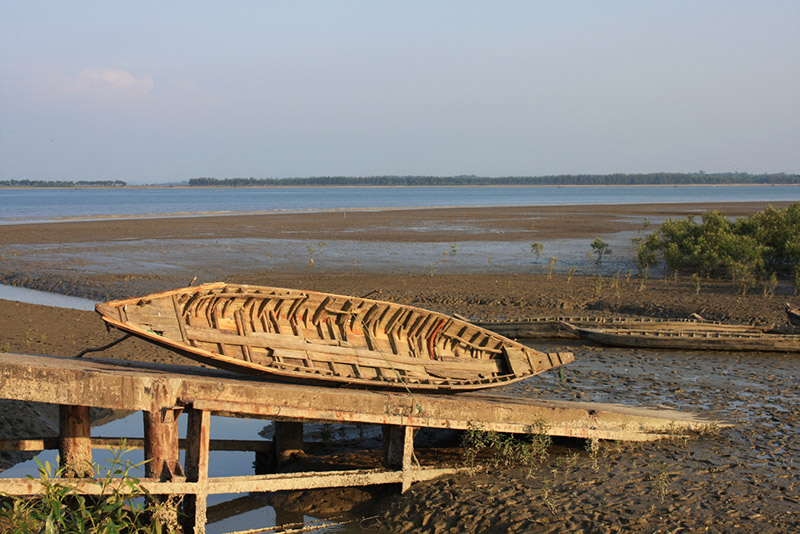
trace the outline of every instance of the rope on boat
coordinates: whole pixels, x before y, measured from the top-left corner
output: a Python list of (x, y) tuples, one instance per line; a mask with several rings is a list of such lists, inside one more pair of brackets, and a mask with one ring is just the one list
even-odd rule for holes
[(129, 333), (126, 333), (121, 337), (105, 345), (98, 347), (85, 349), (81, 351), (81, 352), (74, 356), (74, 358), (80, 358), (88, 353), (94, 352), (98, 352), (103, 351), (116, 345), (127, 339), (133, 335)]

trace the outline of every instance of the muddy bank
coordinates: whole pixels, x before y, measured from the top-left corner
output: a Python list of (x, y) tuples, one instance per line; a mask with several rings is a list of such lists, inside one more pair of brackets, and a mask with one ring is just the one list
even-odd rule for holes
[[(603, 315), (612, 312), (676, 318), (699, 312), (708, 319), (757, 324), (787, 324), (781, 307), (784, 300), (800, 304), (790, 285), (780, 285), (773, 296), (756, 287), (744, 295), (727, 281), (702, 281), (699, 287), (687, 279), (641, 278), (626, 270), (596, 271), (585, 255), (594, 236), (644, 230), (644, 220), (702, 211), (709, 206), (560, 207), (511, 210), (417, 210), (391, 213), (327, 214), (323, 217), (289, 216), (230, 217), (37, 225), (0, 228), (1, 282), (101, 300), (144, 294), (185, 285), (197, 274), (199, 283), (223, 279), (236, 282), (303, 288), (384, 299), (484, 319), (579, 313)], [(469, 476), (452, 477), (414, 486), (408, 494), (390, 497), (361, 513), (378, 516), (366, 530), (385, 532), (769, 532), (800, 532), (800, 447), (800, 355), (620, 351), (557, 341), (544, 344), (549, 350), (573, 350), (577, 359), (560, 373), (547, 373), (501, 391), (513, 395), (670, 407), (732, 420), (737, 426), (693, 439), (634, 445), (605, 444), (595, 453), (573, 443), (552, 448), (549, 459), (533, 469), (496, 466)], [(0, 301), (1, 350), (69, 356), (115, 339), (94, 313)], [(516, 270), (487, 262), (479, 272), (463, 271), (460, 259), (468, 242), (490, 243), (499, 234), (502, 242), (528, 246), (534, 240), (586, 239), (583, 276), (561, 271), (549, 276), (541, 259)], [(439, 243), (449, 261), (433, 268), (409, 269), (396, 257), (388, 270), (358, 264), (346, 270), (326, 267), (325, 259), (335, 246), (318, 246), (349, 235), (365, 242), (373, 240), (388, 251), (414, 240)], [(197, 256), (191, 251), (215, 241), (258, 239), (268, 236), (294, 239), (315, 249), (314, 265), (307, 250), (304, 259), (271, 268), (262, 255), (210, 254)], [(4, 406), (0, 414), (0, 429), (36, 434), (50, 432), (52, 418), (43, 412), (21, 412)], [(103, 353), (109, 357), (190, 364), (169, 352), (137, 340), (129, 340)], [(724, 209), (746, 214), (764, 206), (738, 203)]]

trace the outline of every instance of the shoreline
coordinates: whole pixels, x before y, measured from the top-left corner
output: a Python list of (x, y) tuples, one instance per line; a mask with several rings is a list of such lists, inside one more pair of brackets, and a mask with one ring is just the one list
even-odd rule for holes
[(23, 232), (33, 227), (57, 226), (65, 230), (70, 225), (113, 223), (130, 224), (166, 221), (202, 221), (208, 219), (222, 220), (229, 219), (228, 226), (233, 222), (241, 222), (248, 218), (276, 219), (282, 217), (297, 217), (297, 224), (302, 222), (301, 218), (311, 214), (318, 214), (322, 216), (341, 215), (346, 218), (348, 214), (356, 215), (365, 214), (390, 217), (394, 214), (418, 214), (424, 217), (441, 219), (470, 217), (474, 218), (489, 217), (499, 210), (515, 212), (532, 217), (558, 214), (565, 211), (584, 214), (604, 214), (612, 212), (622, 215), (634, 213), (645, 217), (650, 211), (655, 215), (666, 213), (676, 217), (699, 214), (708, 211), (720, 210), (731, 216), (743, 216), (768, 207), (786, 207), (796, 201), (744, 201), (699, 202), (693, 201), (681, 202), (569, 204), (480, 206), (410, 207), (364, 208), (343, 208), (299, 210), (280, 210), (249, 212), (176, 212), (172, 214), (114, 215), (77, 217), (68, 217), (50, 220), (0, 222), (0, 244), (13, 242), (22, 243), (26, 241), (12, 241), (6, 236), (11, 233)]
[(577, 188), (590, 187), (730, 187), (734, 186), (751, 187), (789, 186), (800, 187), (800, 183), (710, 183), (676, 184), (665, 183), (663, 184), (490, 184), (412, 185), (385, 185), (367, 184), (329, 185), (325, 184), (313, 185), (217, 185), (157, 184), (128, 185), (115, 187), (111, 186), (54, 186), (50, 187), (20, 186), (0, 186), (0, 190), (8, 189), (13, 190), (103, 189), (223, 189), (227, 188), (236, 189), (270, 189), (295, 188), (299, 189), (314, 188), (450, 188), (469, 187), (473, 188), (496, 187), (505, 187), (562, 188), (573, 187)]

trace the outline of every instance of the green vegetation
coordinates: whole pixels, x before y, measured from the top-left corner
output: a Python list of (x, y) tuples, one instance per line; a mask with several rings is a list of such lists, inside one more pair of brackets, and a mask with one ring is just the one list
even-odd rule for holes
[[(0, 509), (0, 526), (4, 532), (11, 534), (38, 532), (49, 534), (130, 534), (159, 533), (170, 530), (162, 523), (162, 510), (150, 497), (146, 490), (141, 487), (138, 480), (130, 475), (130, 471), (142, 464), (133, 464), (121, 457), (127, 451), (113, 448), (109, 467), (104, 473), (99, 465), (93, 464), (90, 469), (97, 474), (96, 480), (103, 489), (101, 496), (87, 496), (79, 494), (74, 487), (60, 480), (64, 472), (64, 468), (54, 471), (49, 462), (39, 465), (41, 491), (35, 496), (28, 498), (4, 495)], [(141, 503), (147, 497), (146, 504)]]
[(610, 245), (602, 239), (597, 236), (591, 244), (591, 247), (593, 250), (592, 254), (596, 256), (595, 263), (597, 264), (601, 264), (603, 257), (607, 254), (611, 254)]
[(505, 466), (525, 466), (531, 469), (543, 462), (549, 455), (549, 448), (552, 443), (552, 437), (546, 434), (547, 426), (543, 421), (539, 421), (530, 428), (526, 436), (517, 437), (512, 435), (483, 430), (471, 424), (464, 434), (462, 440), (465, 460), (470, 467), (474, 467), (476, 458), (482, 453), (488, 453), (487, 459), (492, 467)]
[(671, 272), (706, 277), (731, 277), (744, 293), (760, 281), (765, 285), (765, 292), (773, 292), (779, 277), (792, 277), (796, 284), (800, 279), (800, 203), (794, 203), (784, 209), (768, 208), (761, 212), (733, 221), (718, 211), (708, 212), (702, 215), (700, 223), (692, 216), (679, 220), (670, 219), (646, 238), (638, 240), (637, 260), (643, 272), (662, 260)]
[(658, 185), (731, 184), (800, 184), (800, 175), (783, 173), (763, 174), (735, 173), (705, 173), (701, 171), (697, 173), (670, 173), (583, 175), (516, 176), (500, 177), (481, 177), (473, 175), (447, 176), (401, 176), (395, 175), (362, 177), (330, 176), (299, 178), (222, 178), (204, 177), (189, 179), (189, 186), (236, 187), (255, 186), (444, 186), (465, 185), (470, 186), (491, 185)]

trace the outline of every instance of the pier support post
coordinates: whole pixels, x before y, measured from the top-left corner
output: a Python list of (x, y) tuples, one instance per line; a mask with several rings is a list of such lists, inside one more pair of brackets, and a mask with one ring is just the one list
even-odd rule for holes
[(93, 476), (91, 440), (91, 431), (90, 408), (86, 406), (59, 405), (59, 445), (60, 465), (64, 470), (64, 477), (84, 477)]
[[(144, 454), (146, 462), (145, 467), (145, 477), (165, 482), (170, 481), (176, 476), (182, 476), (183, 472), (179, 459), (179, 441), (177, 419), (183, 408), (178, 407), (166, 407), (143, 412), (144, 424)], [(157, 496), (152, 498), (161, 504), (166, 509), (163, 518), (167, 531), (171, 531), (178, 526), (178, 504), (181, 496)]]
[(299, 422), (275, 421), (274, 444), (277, 467), (286, 463), (295, 457), (304, 455), (303, 432), (303, 423)]
[(186, 482), (197, 482), (197, 493), (185, 495), (183, 505), (184, 518), (183, 531), (187, 534), (203, 534), (205, 530), (207, 506), (207, 488), (210, 442), (210, 412), (205, 410), (198, 410), (190, 409), (188, 413), (186, 459)]
[(145, 457), (148, 461), (145, 465), (145, 476), (163, 481), (170, 481), (175, 476), (182, 476), (183, 472), (179, 460), (179, 440), (177, 424), (177, 417), (182, 409), (170, 408), (163, 408), (157, 411), (144, 412), (144, 449)]
[[(384, 454), (384, 465), (386, 468), (399, 469), (405, 472), (409, 470), (412, 466), (412, 461), (414, 453), (413, 444), (414, 428), (409, 426), (383, 425), (383, 432)], [(404, 478), (402, 485), (401, 491), (404, 492), (410, 487), (411, 483)]]

